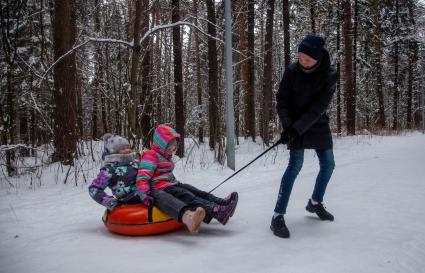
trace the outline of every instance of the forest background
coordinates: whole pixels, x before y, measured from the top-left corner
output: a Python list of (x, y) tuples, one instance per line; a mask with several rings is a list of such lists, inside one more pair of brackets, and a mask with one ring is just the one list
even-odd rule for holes
[[(224, 1), (172, 0), (88, 0), (1, 0), (0, 99), (0, 158), (2, 177), (11, 177), (37, 170), (55, 161), (76, 168), (78, 159), (87, 155), (87, 149), (107, 131), (128, 137), (136, 150), (148, 147), (153, 128), (160, 124), (169, 124), (185, 137), (197, 145), (207, 142), (219, 163), (225, 163), (225, 76)], [(328, 112), (333, 133), (338, 136), (362, 134), (397, 134), (404, 131), (421, 129), (423, 125), (423, 104), (425, 88), (425, 15), (424, 4), (417, 0), (332, 0), (322, 1), (280, 0), (232, 1), (232, 29), (234, 106), (236, 145), (241, 137), (270, 146), (282, 129), (275, 111), (275, 94), (286, 66), (297, 60), (297, 46), (305, 34), (312, 33), (326, 37), (326, 47), (339, 75), (335, 94)], [(190, 156), (190, 151), (182, 141), (179, 151), (179, 157)]]

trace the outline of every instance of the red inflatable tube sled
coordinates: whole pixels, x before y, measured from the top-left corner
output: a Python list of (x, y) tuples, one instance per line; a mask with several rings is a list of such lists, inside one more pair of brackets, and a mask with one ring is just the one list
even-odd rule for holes
[(160, 234), (172, 231), (180, 228), (184, 226), (183, 224), (173, 219), (155, 207), (152, 208), (152, 222), (149, 222), (149, 213), (148, 209), (145, 205), (139, 204), (141, 205), (122, 205), (116, 208), (110, 213), (107, 209), (102, 219), (107, 229), (114, 233), (132, 236), (138, 236)]

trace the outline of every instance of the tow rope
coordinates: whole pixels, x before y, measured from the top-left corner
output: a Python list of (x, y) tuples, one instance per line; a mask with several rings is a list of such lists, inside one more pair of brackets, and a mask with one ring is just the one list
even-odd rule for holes
[(251, 164), (257, 160), (272, 149), (281, 144), (281, 141), (279, 140), (270, 147), (250, 162), (244, 166), (236, 172), (230, 176), (226, 179), (211, 190), (208, 192), (210, 193), (217, 189), (219, 187), (226, 182), (243, 170)]

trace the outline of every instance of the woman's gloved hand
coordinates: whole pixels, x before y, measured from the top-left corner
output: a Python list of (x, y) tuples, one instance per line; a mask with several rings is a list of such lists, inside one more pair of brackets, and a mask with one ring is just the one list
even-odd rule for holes
[(291, 143), (294, 139), (298, 138), (299, 136), (298, 132), (293, 128), (291, 127), (287, 127), (281, 134), (281, 136), (279, 141), (283, 144), (287, 144)]

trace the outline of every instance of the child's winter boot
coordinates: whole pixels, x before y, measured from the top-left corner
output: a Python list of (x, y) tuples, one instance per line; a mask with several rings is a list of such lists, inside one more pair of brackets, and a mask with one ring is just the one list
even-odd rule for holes
[(229, 205), (232, 201), (236, 200), (237, 203), (238, 199), (238, 193), (236, 192), (232, 192), (230, 195), (226, 196), (220, 204), (221, 205)]
[(187, 226), (188, 230), (192, 233), (198, 233), (199, 231), (200, 226), (202, 222), (205, 217), (205, 210), (201, 207), (197, 207), (195, 211), (188, 210), (183, 214), (182, 218), (182, 222)]
[(217, 219), (220, 223), (224, 225), (228, 222), (229, 218), (233, 215), (237, 205), (238, 199), (236, 198), (237, 199), (231, 201), (228, 205), (216, 205), (213, 209), (213, 218)]

